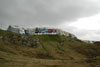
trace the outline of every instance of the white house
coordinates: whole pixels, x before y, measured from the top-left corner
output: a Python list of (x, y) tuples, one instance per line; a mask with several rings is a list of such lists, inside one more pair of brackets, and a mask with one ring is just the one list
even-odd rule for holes
[(23, 28), (18, 29), (20, 30), (19, 33), (21, 34), (25, 34), (25, 29)]
[(9, 25), (8, 30), (9, 31), (17, 33), (20, 33), (20, 28), (19, 27), (15, 25), (13, 26)]

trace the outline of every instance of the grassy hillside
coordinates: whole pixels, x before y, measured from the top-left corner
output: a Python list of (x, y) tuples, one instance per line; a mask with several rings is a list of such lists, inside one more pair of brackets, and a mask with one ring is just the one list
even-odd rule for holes
[(36, 67), (67, 67), (65, 66), (72, 67), (88, 67), (95, 66), (99, 65), (100, 49), (100, 47), (97, 46), (92, 44), (88, 44), (81, 41), (76, 38), (70, 38), (70, 37), (54, 35), (55, 36), (49, 35), (23, 35), (10, 32), (6, 31), (0, 30), (0, 67), (33, 67), (33, 64)]

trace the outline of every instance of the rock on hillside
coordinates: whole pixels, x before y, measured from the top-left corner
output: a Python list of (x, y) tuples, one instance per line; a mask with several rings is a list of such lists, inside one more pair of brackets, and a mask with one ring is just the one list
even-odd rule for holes
[[(18, 34), (6, 31), (0, 30), (0, 62), (2, 66), (2, 67), (6, 67), (3, 65), (7, 65), (4, 63), (8, 63), (8, 65), (10, 65), (9, 64), (13, 66), (12, 67), (15, 67), (15, 65), (21, 64), (20, 63), (25, 65), (26, 67), (28, 66), (24, 64), (26, 64), (29, 60), (29, 64), (32, 64), (31, 66), (29, 65), (31, 67), (32, 67), (33, 64), (36, 65), (40, 65), (44, 67), (50, 66), (51, 67), (55, 67), (53, 66), (59, 67), (59, 65), (59, 64), (61, 65), (60, 67), (64, 67), (63, 65), (73, 66), (74, 63), (74, 66), (79, 67), (83, 67), (83, 64), (86, 67), (93, 66), (97, 66), (95, 65), (99, 64), (100, 51), (100, 47), (96, 46), (97, 45), (90, 44), (83, 42), (82, 41), (77, 39), (78, 38), (72, 38), (67, 36), (49, 35), (28, 35)], [(16, 62), (18, 64), (12, 65), (13, 62), (14, 63)], [(49, 60), (55, 61), (54, 62), (54, 64), (50, 61)], [(47, 65), (45, 64), (44, 63), (46, 62), (47, 64)], [(19, 67), (23, 67), (21, 66), (19, 65)], [(34, 62), (32, 61), (33, 59), (34, 61)], [(46, 61), (47, 59), (49, 61)], [(57, 64), (57, 65), (53, 65), (55, 64)], [(68, 65), (69, 63), (71, 65)], [(43, 66), (44, 64), (45, 66)], [(37, 66), (39, 67), (41, 66)], [(42, 62), (43, 61), (43, 64)], [(60, 63), (61, 61), (61, 64)]]

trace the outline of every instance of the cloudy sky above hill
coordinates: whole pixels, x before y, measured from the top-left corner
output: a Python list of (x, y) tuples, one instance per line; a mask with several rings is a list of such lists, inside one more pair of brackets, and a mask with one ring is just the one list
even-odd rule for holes
[(60, 28), (64, 30), (72, 33), (76, 35), (79, 39), (88, 40), (100, 40), (100, 8), (100, 0), (0, 0), (0, 28), (7, 28), (9, 24), (10, 25), (18, 25), (24, 27), (37, 27), (35, 26), (41, 27), (45, 27), (43, 26), (50, 27), (55, 27)]

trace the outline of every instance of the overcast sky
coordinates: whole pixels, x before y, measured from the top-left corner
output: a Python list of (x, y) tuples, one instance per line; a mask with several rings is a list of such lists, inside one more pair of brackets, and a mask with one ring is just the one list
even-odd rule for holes
[(8, 26), (9, 25), (18, 25), (26, 28), (38, 27), (53, 27), (60, 28), (68, 32), (75, 34), (79, 39), (86, 40), (100, 40), (100, 0), (0, 0), (0, 28), (6, 29)]

